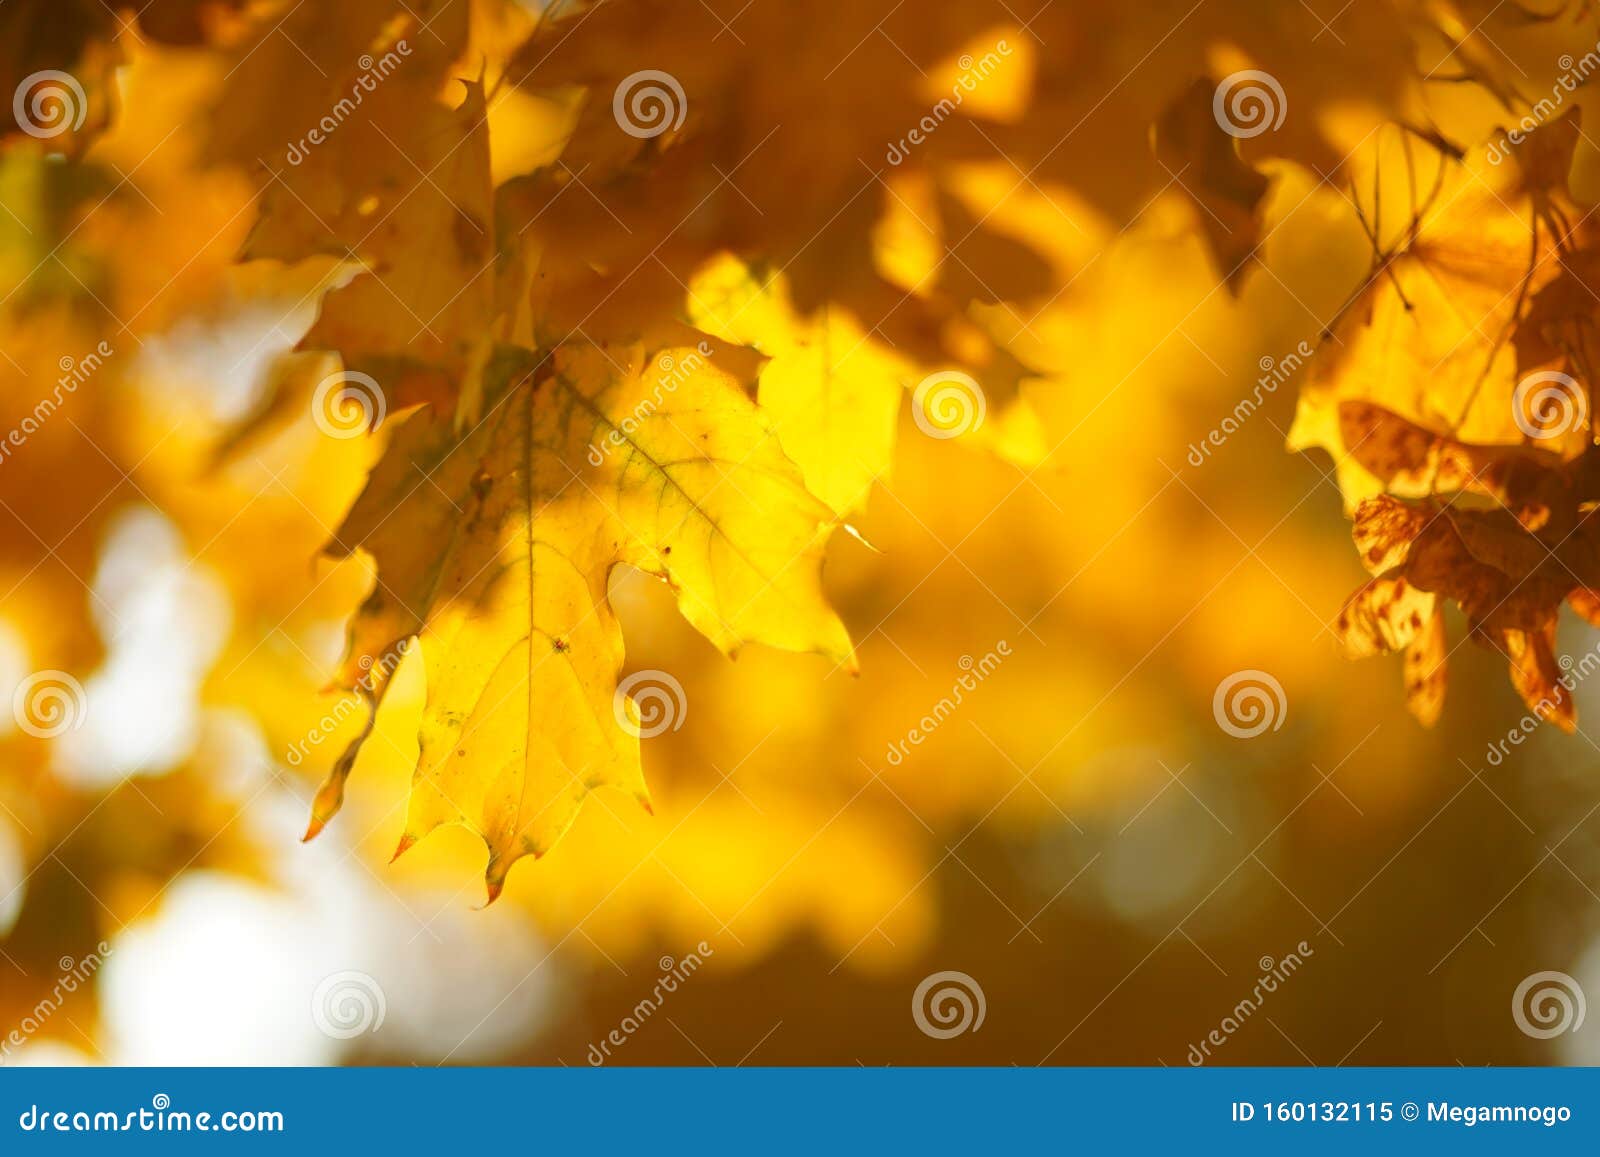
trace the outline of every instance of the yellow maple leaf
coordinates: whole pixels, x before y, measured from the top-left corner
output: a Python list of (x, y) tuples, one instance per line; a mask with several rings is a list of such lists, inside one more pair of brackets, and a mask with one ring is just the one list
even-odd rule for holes
[(888, 474), (893, 453), (896, 420), (904, 382), (914, 379), (911, 363), (875, 341), (846, 310), (825, 306), (814, 320), (798, 316), (781, 275), (760, 278), (742, 262), (726, 256), (711, 263), (690, 285), (688, 296), (691, 322), (710, 334), (751, 347), (771, 359), (760, 374), (758, 399), (777, 424), (784, 448), (804, 470), (808, 487), (842, 515), (863, 508), (872, 484)]
[[(419, 635), (429, 686), (402, 850), (443, 823), (460, 823), (481, 835), (491, 851), (486, 876), (492, 900), (516, 859), (546, 852), (569, 826), (584, 798), (597, 787), (621, 787), (649, 806), (639, 758), (640, 709), (618, 684), (624, 644), (606, 592), (611, 568), (622, 562), (669, 581), (689, 622), (730, 655), (747, 641), (822, 654), (853, 669), (853, 648), (820, 588), (821, 556), (834, 523), (830, 509), (805, 489), (798, 468), (783, 454), (769, 419), (748, 399), (739, 381), (716, 365), (710, 344), (627, 347), (567, 345), (545, 359), (519, 347), (500, 349), (489, 367), (482, 420), (459, 432), (450, 418), (422, 408), (406, 419), (335, 539), (334, 554), (366, 549), (377, 561), (377, 585), (354, 622), (345, 679), (380, 698), (393, 662), (383, 659)], [(335, 766), (314, 804), (313, 834), (333, 815), (363, 735)]]

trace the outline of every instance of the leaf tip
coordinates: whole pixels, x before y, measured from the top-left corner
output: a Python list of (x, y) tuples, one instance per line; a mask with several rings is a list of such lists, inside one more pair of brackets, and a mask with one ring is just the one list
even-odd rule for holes
[(343, 802), (345, 781), (348, 776), (349, 761), (342, 757), (319, 787), (313, 800), (307, 828), (301, 839), (302, 844), (316, 837), (340, 810)]
[(883, 555), (883, 551), (874, 544), (853, 524), (847, 522), (841, 524), (841, 529), (874, 554)]
[(503, 891), (510, 864), (496, 856), (490, 859), (485, 872), (486, 896), (484, 904), (479, 907), (479, 911), (486, 909), (497, 901)]

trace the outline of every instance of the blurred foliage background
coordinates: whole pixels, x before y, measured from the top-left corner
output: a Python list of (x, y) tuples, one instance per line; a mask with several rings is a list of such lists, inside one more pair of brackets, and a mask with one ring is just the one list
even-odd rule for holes
[[(997, 8), (993, 29), (1027, 47), (1027, 83), (993, 96), (1000, 124), (1044, 116), (1053, 137), (1090, 112), (1094, 126), (1057, 161), (1096, 170), (1094, 195), (1051, 170), (1025, 182), (984, 143), (982, 118), (955, 118), (938, 131), (973, 151), (942, 174), (1062, 271), (1066, 291), (1038, 295), (1016, 340), (1054, 369), (1025, 383), (1026, 412), (995, 405), (985, 438), (931, 439), (902, 411), (893, 472), (828, 551), (826, 586), (861, 652), (855, 679), (820, 658), (749, 650), (730, 663), (678, 618), (669, 590), (633, 574), (612, 578), (632, 668), (670, 670), (686, 692), (683, 726), (644, 743), (655, 815), (602, 791), (552, 855), (520, 866), (499, 902), (482, 910), (483, 846), (465, 831), (441, 831), (394, 862), (424, 685), (414, 657), (400, 667), (337, 823), (302, 845), (311, 791), (362, 721), (355, 713), (296, 765), (286, 754), (343, 700), (328, 686), (371, 569), (317, 558), (379, 453), (382, 439), (330, 439), (301, 411), (258, 420), (284, 356), (312, 324), (329, 266), (237, 265), (257, 189), (246, 173), (202, 159), (206, 116), (226, 68), (201, 46), (121, 27), (115, 108), (64, 164), (53, 146), (13, 134), (0, 155), (0, 419), (14, 429), (66, 368), (106, 341), (114, 352), (0, 467), (0, 685), (46, 667), (78, 673), (88, 701), (82, 726), (46, 742), (16, 728), (0, 736), (0, 1028), (20, 1023), (103, 941), (103, 964), (7, 1060), (131, 1063), (583, 1063), (679, 960), (700, 951), (706, 961), (609, 1058), (624, 1064), (1181, 1064), (1253, 988), (1264, 966), (1307, 944), (1303, 967), (1213, 1052), (1221, 1064), (1600, 1062), (1600, 1027), (1538, 1040), (1517, 1029), (1511, 994), (1531, 972), (1560, 969), (1600, 992), (1600, 761), (1594, 741), (1543, 727), (1499, 761), (1488, 752), (1525, 713), (1493, 653), (1457, 651), (1443, 719), (1429, 731), (1405, 714), (1397, 659), (1348, 664), (1328, 627), (1361, 572), (1327, 455), (1286, 452), (1298, 380), (1293, 374), (1197, 465), (1189, 453), (1300, 342), (1315, 345), (1371, 261), (1342, 173), (1260, 152), (1252, 162), (1271, 179), (1260, 264), (1230, 293), (1198, 207), (1175, 179), (1115, 213), (1104, 190), (1149, 168), (1151, 113), (1199, 73), (1140, 70), (1103, 112), (1053, 91), (1068, 32), (1022, 28)], [(1259, 19), (1234, 4), (1194, 39), (1218, 63), (1358, 75), (1375, 3), (1284, 16), (1285, 57), (1261, 62), (1219, 32)], [(1481, 25), (1460, 31), (1530, 94), (1598, 37), (1591, 13)], [(945, 1040), (920, 1032), (911, 1010), (917, 983), (942, 969), (966, 972), (986, 995), (982, 1028)], [(1284, 688), (1281, 726), (1249, 740), (1224, 733), (1212, 710), (1218, 684), (1239, 670), (1268, 671)], [(310, 1015), (320, 983), (346, 970), (371, 976), (385, 997), (382, 1026), (342, 1040)], [(1429, 118), (1459, 139), (1486, 140), (1506, 109), (1482, 88), (1421, 83)], [(1289, 110), (1333, 160), (1359, 147), (1390, 108), (1296, 103)], [(1004, 642), (1011, 653), (922, 745), (889, 755), (966, 668)], [(504, 111), (495, 154), (529, 164), (552, 114), (530, 100)], [(1132, 66), (1177, 17), (1130, 13), (1096, 31)], [(877, 238), (886, 265), (920, 261), (889, 228)], [(1573, 655), (1595, 647), (1592, 629), (1567, 623), (1561, 643)], [(1600, 686), (1579, 686), (1580, 718), (1600, 718)], [(1595, 149), (1582, 144), (1574, 188), (1592, 187)], [(1406, 75), (1433, 67), (1420, 37)], [(874, 42), (879, 67), (904, 63)]]

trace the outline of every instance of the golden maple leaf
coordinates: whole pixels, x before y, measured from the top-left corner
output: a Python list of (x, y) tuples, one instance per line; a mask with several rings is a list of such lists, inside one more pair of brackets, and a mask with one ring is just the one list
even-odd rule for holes
[[(364, 672), (392, 670), (381, 658), (417, 635), (429, 681), (403, 850), (441, 824), (460, 823), (481, 835), (491, 851), (486, 874), (491, 900), (519, 857), (545, 853), (569, 826), (581, 801), (597, 787), (621, 787), (649, 806), (639, 758), (638, 708), (618, 686), (624, 644), (606, 592), (613, 567), (624, 563), (671, 582), (687, 620), (729, 655), (748, 641), (817, 652), (853, 668), (852, 643), (820, 590), (821, 555), (834, 524), (831, 510), (805, 490), (799, 471), (782, 452), (770, 422), (715, 360), (710, 345), (636, 344), (618, 349), (568, 344), (544, 359), (525, 349), (503, 347), (490, 363), (482, 419), (465, 430), (427, 408), (408, 416), (330, 548), (335, 553), (368, 550), (377, 564), (377, 586), (354, 620), (345, 678), (353, 686)], [(312, 835), (334, 814), (362, 738), (331, 771), (315, 802)]]

